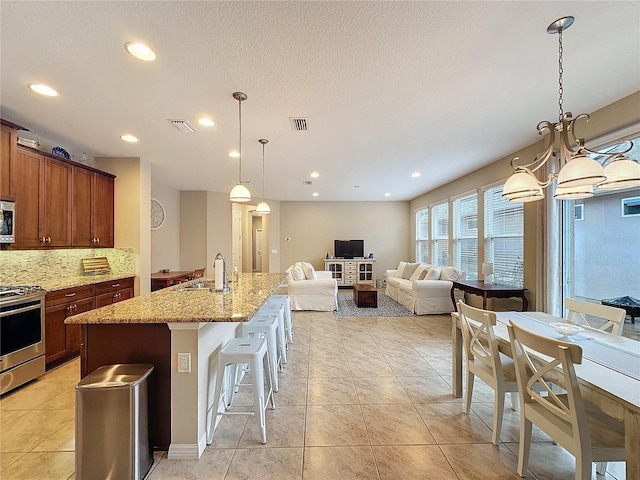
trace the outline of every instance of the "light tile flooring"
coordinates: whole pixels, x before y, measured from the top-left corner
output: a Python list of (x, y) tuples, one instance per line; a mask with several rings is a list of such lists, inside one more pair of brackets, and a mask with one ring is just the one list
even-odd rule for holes
[[(294, 312), (295, 337), (276, 397), (277, 409), (267, 411), (268, 444), (261, 446), (255, 417), (225, 416), (216, 430), (214, 444), (208, 447), (200, 460), (168, 460), (165, 452), (158, 452), (148, 480), (188, 479), (333, 480), (364, 479), (395, 480), (412, 479), (517, 479), (518, 413), (507, 408), (500, 447), (491, 445), (492, 391), (477, 380), (471, 415), (464, 415), (461, 399), (451, 397), (450, 320), (449, 315), (394, 318), (336, 318), (332, 313)], [(0, 479), (54, 480), (74, 478), (74, 386), (79, 378), (79, 364), (76, 360), (54, 370), (38, 380), (3, 397), (0, 401)], [(573, 457), (539, 431), (534, 431), (529, 478), (540, 480), (573, 480)], [(593, 475), (593, 479), (624, 479), (624, 463), (609, 464), (607, 477)], [(234, 400), (234, 409), (247, 401), (248, 395), (241, 392)]]

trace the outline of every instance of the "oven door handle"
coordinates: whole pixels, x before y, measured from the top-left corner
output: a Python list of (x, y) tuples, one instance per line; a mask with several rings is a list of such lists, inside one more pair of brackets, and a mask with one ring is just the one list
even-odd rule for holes
[(41, 308), (41, 304), (37, 304), (39, 305), (32, 305), (25, 307), (20, 308), (11, 310), (8, 310), (0, 312), (0, 318), (1, 318), (21, 313), (33, 310), (40, 310)]

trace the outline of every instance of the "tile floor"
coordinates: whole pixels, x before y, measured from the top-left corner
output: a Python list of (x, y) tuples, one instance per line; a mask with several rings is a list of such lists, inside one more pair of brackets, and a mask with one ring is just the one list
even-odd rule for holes
[[(366, 479), (388, 480), (419, 479), (517, 479), (518, 413), (507, 408), (500, 447), (492, 446), (490, 425), (493, 411), (491, 390), (477, 380), (471, 415), (463, 414), (462, 401), (451, 396), (450, 379), (450, 319), (449, 315), (394, 318), (336, 318), (332, 313), (294, 312), (295, 338), (276, 398), (277, 408), (267, 413), (268, 443), (261, 446), (255, 418), (241, 416), (224, 417), (216, 431), (214, 443), (206, 449), (200, 460), (168, 460), (165, 452), (158, 452), (148, 480), (188, 479), (333, 480)], [(74, 386), (79, 378), (79, 362), (75, 360), (48, 373), (40, 379), (3, 397), (0, 401), (0, 479), (65, 480), (74, 478)], [(539, 431), (535, 431), (529, 478), (540, 480), (573, 480), (573, 457)], [(624, 463), (610, 464), (607, 477), (593, 475), (594, 480), (624, 479)], [(246, 402), (249, 396), (241, 392), (234, 401), (234, 409)]]

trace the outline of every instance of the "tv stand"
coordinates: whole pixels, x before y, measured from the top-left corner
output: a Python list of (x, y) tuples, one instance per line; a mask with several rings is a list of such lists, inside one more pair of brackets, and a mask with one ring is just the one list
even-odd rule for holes
[(375, 273), (375, 259), (363, 258), (355, 258), (351, 259), (341, 258), (334, 258), (332, 259), (325, 259), (325, 270), (332, 272), (332, 277), (336, 279), (338, 287), (343, 286), (351, 286), (357, 283), (371, 285), (375, 287), (376, 282)]

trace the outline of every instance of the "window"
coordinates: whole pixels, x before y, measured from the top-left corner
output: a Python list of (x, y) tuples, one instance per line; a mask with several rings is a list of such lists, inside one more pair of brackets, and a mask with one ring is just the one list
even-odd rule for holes
[(575, 205), (574, 206), (574, 220), (576, 221), (580, 221), (584, 220), (584, 204), (577, 204)]
[(429, 215), (428, 207), (416, 212), (416, 262), (429, 263), (428, 223)]
[(431, 207), (431, 253), (430, 260), (434, 265), (441, 266), (449, 266), (449, 236), (448, 232), (449, 212), (449, 207), (448, 200), (444, 202)]
[(640, 215), (640, 197), (632, 197), (628, 198), (624, 198), (621, 200), (622, 212), (622, 217), (636, 216)]
[(503, 283), (523, 287), (523, 268), (524, 254), (523, 250), (524, 210), (523, 204), (511, 203), (502, 197), (503, 184), (488, 188), (484, 192), (484, 261), (494, 263), (494, 278), (497, 283)]
[(477, 259), (478, 251), (478, 197), (476, 191), (472, 194), (468, 195), (453, 200), (453, 266), (460, 270), (466, 272), (466, 279), (478, 279), (478, 263)]

